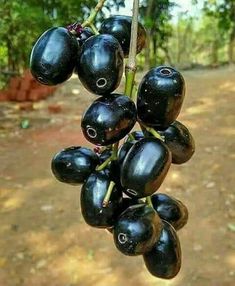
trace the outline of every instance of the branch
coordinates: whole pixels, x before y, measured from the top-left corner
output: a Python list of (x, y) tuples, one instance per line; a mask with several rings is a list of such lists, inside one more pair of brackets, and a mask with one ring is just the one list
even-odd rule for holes
[(134, 0), (133, 5), (133, 14), (132, 19), (131, 34), (130, 49), (128, 61), (126, 67), (126, 71), (125, 69), (126, 75), (125, 94), (131, 98), (132, 98), (133, 88), (135, 78), (136, 66), (137, 43), (138, 29), (138, 22), (139, 4), (139, 0)]
[(111, 181), (109, 186), (107, 192), (103, 201), (103, 204), (102, 204), (104, 208), (108, 206), (110, 198), (112, 194), (113, 189), (115, 185), (116, 184), (112, 181)]
[(136, 70), (136, 63), (137, 45), (138, 27), (138, 23), (139, 5), (139, 0), (134, 0), (133, 5), (133, 13), (131, 30), (132, 30), (131, 34), (130, 47), (129, 57), (128, 59), (127, 68), (134, 70)]
[(89, 17), (82, 23), (82, 27), (91, 26), (97, 15), (104, 5), (104, 3), (107, 1), (105, 0), (99, 0), (99, 1), (96, 6), (92, 11)]

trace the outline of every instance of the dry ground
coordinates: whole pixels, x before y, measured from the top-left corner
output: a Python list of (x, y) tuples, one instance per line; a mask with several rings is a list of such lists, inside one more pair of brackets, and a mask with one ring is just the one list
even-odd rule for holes
[[(179, 120), (189, 127), (196, 140), (196, 153), (192, 160), (183, 166), (173, 166), (160, 190), (179, 198), (188, 206), (190, 217), (187, 226), (179, 232), (183, 255), (183, 264), (179, 275), (175, 279), (168, 281), (157, 279), (148, 274), (141, 257), (126, 257), (119, 253), (114, 247), (111, 235), (105, 231), (91, 228), (85, 224), (80, 214), (79, 195), (79, 187), (73, 187), (57, 182), (53, 177), (50, 170), (50, 160), (54, 153), (65, 147), (73, 145), (88, 145), (81, 135), (80, 126), (81, 114), (94, 97), (86, 92), (78, 83), (77, 79), (73, 79), (58, 90), (57, 94), (45, 102), (35, 104), (35, 112), (19, 112), (17, 104), (1, 104), (0, 115), (0, 152), (1, 156), (0, 177), (0, 286), (86, 286), (90, 285), (103, 286), (162, 286), (166, 285), (181, 286), (235, 286), (235, 210), (234, 177), (235, 139), (234, 119), (235, 109), (235, 68), (225, 68), (217, 70), (210, 70), (184, 72), (187, 83), (187, 96)], [(47, 105), (56, 103), (62, 106), (62, 112), (57, 114), (48, 113)], [(19, 129), (20, 119), (30, 118), (30, 129)]]

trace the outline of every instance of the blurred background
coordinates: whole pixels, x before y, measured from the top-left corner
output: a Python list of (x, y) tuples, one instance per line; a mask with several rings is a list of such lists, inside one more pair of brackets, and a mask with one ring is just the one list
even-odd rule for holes
[[(190, 162), (180, 166), (172, 165), (167, 177), (159, 191), (174, 196), (186, 204), (190, 213), (188, 225), (179, 232), (183, 256), (182, 270), (174, 280), (166, 281), (152, 277), (147, 271), (141, 257), (125, 257), (116, 250), (110, 234), (103, 230), (98, 230), (85, 225), (80, 213), (80, 188), (65, 185), (56, 181), (50, 170), (51, 157), (63, 148), (76, 145), (91, 146), (83, 137), (80, 128), (82, 114), (96, 97), (85, 90), (75, 75), (66, 83), (57, 87), (49, 88), (34, 82), (28, 69), (29, 57), (33, 45), (41, 34), (52, 26), (65, 26), (76, 21), (82, 21), (90, 14), (90, 9), (96, 5), (97, 0), (25, 0), (0, 0), (0, 208), (0, 286), (36, 285), (65, 286), (90, 285), (167, 286), (235, 286), (235, 199), (234, 186), (235, 132), (234, 125), (235, 65), (235, 0), (184, 0), (180, 1), (156, 0), (140, 1), (140, 20), (148, 31), (148, 45), (138, 57), (138, 66), (137, 81), (139, 82), (148, 69), (164, 63), (178, 68), (186, 78), (187, 92), (182, 111), (178, 119), (189, 128), (196, 141), (196, 153)], [(102, 18), (114, 14), (131, 15), (132, 1), (108, 0), (102, 12), (97, 17), (97, 28)], [(118, 91), (122, 92), (124, 88), (124, 79)]]

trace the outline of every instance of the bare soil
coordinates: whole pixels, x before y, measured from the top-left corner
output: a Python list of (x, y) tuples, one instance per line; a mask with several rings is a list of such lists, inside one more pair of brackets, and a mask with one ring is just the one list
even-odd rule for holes
[[(168, 175), (159, 192), (165, 192), (181, 200), (187, 205), (190, 215), (188, 225), (179, 232), (183, 256), (182, 270), (175, 279), (168, 281), (155, 278), (148, 273), (141, 257), (127, 257), (119, 253), (114, 246), (111, 235), (107, 232), (87, 226), (81, 217), (79, 199), (80, 187), (70, 186), (57, 182), (51, 173), (50, 162), (53, 155), (62, 148), (74, 145), (91, 146), (81, 135), (80, 122), (82, 113), (95, 97), (84, 90), (75, 77), (58, 89), (55, 95), (46, 101), (34, 104), (35, 111), (26, 112), (19, 110), (19, 103), (1, 103), (0, 110), (0, 225), (0, 286), (91, 286), (119, 286), (123, 285), (134, 286), (235, 286), (235, 198), (234, 187), (235, 131), (234, 127), (235, 119), (235, 69), (232, 67), (215, 70), (192, 71), (184, 72), (187, 84), (187, 95), (179, 120), (191, 130), (196, 142), (196, 153), (191, 161), (181, 166), (172, 165)], [(55, 114), (49, 112), (47, 107), (55, 104), (59, 105), (63, 111)], [(29, 119), (29, 128), (25, 129), (20, 128), (23, 119)]]

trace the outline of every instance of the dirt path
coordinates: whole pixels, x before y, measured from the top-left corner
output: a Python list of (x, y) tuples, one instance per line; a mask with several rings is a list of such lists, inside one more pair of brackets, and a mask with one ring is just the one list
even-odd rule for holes
[[(2, 104), (0, 111), (0, 152), (1, 156), (0, 173), (0, 286), (79, 286), (119, 286), (123, 285), (134, 286), (235, 286), (235, 197), (233, 180), (234, 176), (235, 140), (234, 120), (235, 71), (233, 67), (219, 70), (184, 72), (188, 87), (186, 100), (179, 120), (189, 127), (196, 140), (196, 154), (190, 162), (182, 166), (172, 166), (167, 178), (160, 190), (179, 198), (189, 207), (190, 218), (187, 226), (179, 232), (183, 254), (183, 263), (181, 271), (177, 278), (170, 281), (164, 281), (153, 277), (147, 273), (141, 257), (125, 257), (114, 248), (112, 236), (105, 231), (94, 229), (85, 224), (80, 214), (79, 197), (79, 187), (68, 186), (56, 181), (50, 173), (50, 160), (54, 153), (65, 147), (73, 145), (88, 145), (81, 135), (80, 128), (81, 113), (94, 97), (90, 95), (77, 85), (77, 80), (73, 79), (60, 89), (57, 94), (46, 102), (35, 105), (36, 110), (28, 113), (17, 111), (17, 105)], [(57, 103), (62, 107), (62, 112), (57, 114), (49, 114), (46, 106)], [(30, 119), (30, 128), (23, 130), (18, 127), (20, 120), (26, 117)]]

